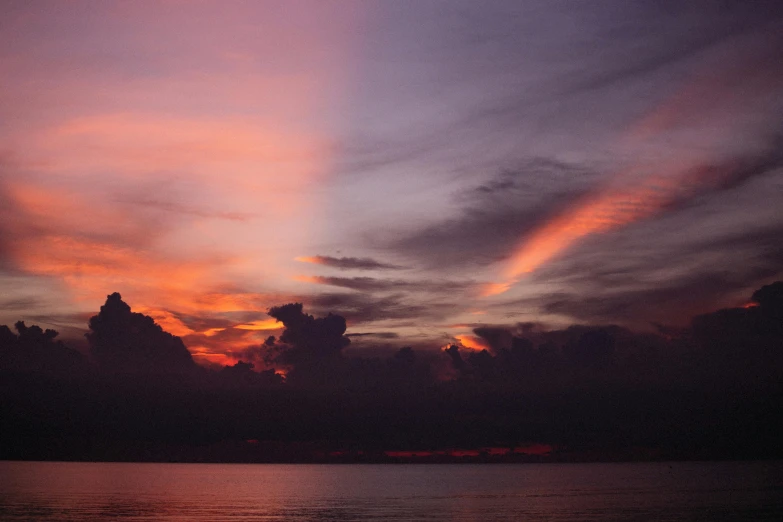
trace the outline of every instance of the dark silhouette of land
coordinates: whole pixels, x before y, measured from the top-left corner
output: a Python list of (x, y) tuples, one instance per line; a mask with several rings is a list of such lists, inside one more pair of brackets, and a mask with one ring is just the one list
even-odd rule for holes
[(281, 336), (247, 349), (245, 362), (217, 370), (196, 365), (183, 342), (112, 294), (89, 323), (87, 356), (57, 340), (57, 332), (18, 322), (13, 329), (0, 325), (0, 459), (274, 462), (485, 462), (601, 460), (783, 458), (779, 437), (783, 420), (783, 281), (756, 290), (748, 307), (725, 309), (694, 317), (687, 328), (640, 334), (618, 326), (573, 326), (556, 331), (525, 324), (512, 329), (484, 327), (473, 330), (490, 348), (477, 352), (454, 345), (436, 353), (404, 347), (387, 358), (348, 356), (345, 318), (332, 314), (318, 319), (305, 313), (301, 304), (287, 304), (268, 311), (286, 326)]

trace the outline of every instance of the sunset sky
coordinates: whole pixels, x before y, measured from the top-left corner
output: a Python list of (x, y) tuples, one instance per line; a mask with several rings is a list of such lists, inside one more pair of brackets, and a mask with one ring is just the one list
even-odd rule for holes
[(371, 1), (191, 2), (32, 2), (0, 1), (0, 325), (22, 320), (59, 330), (64, 338), (78, 338), (111, 292), (182, 339), (197, 359), (223, 364), (234, 361), (223, 354), (258, 343), (281, 327), (265, 313), (270, 307), (300, 301), (311, 314), (339, 313), (347, 319), (353, 349), (405, 345), (438, 347), (458, 340), (467, 348), (483, 347), (471, 330), (478, 325), (613, 323), (640, 329), (682, 325), (694, 314), (745, 303), (751, 291), (783, 275), (783, 16), (780, 2)]

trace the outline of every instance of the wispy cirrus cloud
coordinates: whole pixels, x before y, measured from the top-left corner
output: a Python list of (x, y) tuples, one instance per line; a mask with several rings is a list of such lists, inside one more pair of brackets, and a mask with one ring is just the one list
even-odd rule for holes
[(480, 266), (495, 262), (506, 256), (510, 244), (583, 196), (598, 176), (595, 171), (587, 167), (541, 158), (535, 158), (523, 162), (516, 168), (507, 168), (486, 182), (457, 194), (454, 200), (461, 210), (457, 215), (401, 234), (389, 240), (389, 248), (393, 251), (413, 258), (428, 268), (447, 267), (445, 268)]
[(504, 275), (512, 281), (525, 274), (532, 272), (585, 236), (610, 231), (686, 204), (703, 195), (732, 188), (756, 176), (762, 176), (783, 167), (783, 155), (780, 148), (780, 140), (774, 139), (765, 151), (753, 156), (727, 159), (717, 164), (689, 164), (684, 168), (677, 164), (657, 166), (664, 174), (651, 176), (630, 187), (609, 188), (594, 195), (587, 196), (579, 203), (550, 221), (527, 237), (520, 249), (512, 255)]
[[(748, 122), (735, 122), (739, 105), (750, 113), (767, 103), (768, 96), (783, 87), (783, 72), (773, 54), (766, 49), (747, 56), (747, 61), (722, 66), (708, 72), (701, 71), (631, 126), (623, 139), (622, 146), (640, 151), (670, 135), (700, 132), (701, 148), (671, 147), (653, 160), (642, 158), (610, 177), (565, 209), (523, 236), (523, 240), (510, 256), (503, 271), (503, 281), (487, 288), (485, 295), (495, 295), (505, 292), (524, 275), (534, 271), (585, 237), (612, 231), (670, 210), (711, 192), (728, 190), (754, 177), (766, 174), (779, 168), (783, 161), (780, 151), (780, 130), (775, 116), (757, 117), (750, 131), (742, 129)], [(730, 128), (754, 138), (740, 147), (731, 142)], [(783, 38), (765, 35), (758, 40), (783, 50)], [(741, 95), (729, 87), (740, 82), (748, 86)], [(723, 126), (716, 130), (710, 126), (719, 121)], [(751, 48), (760, 46), (759, 41), (754, 41)], [(739, 48), (740, 55), (748, 49)]]

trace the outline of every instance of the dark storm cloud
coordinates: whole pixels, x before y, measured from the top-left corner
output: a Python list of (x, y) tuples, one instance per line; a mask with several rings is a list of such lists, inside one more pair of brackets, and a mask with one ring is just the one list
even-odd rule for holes
[(413, 257), (430, 267), (449, 267), (491, 263), (504, 257), (524, 235), (587, 193), (590, 182), (596, 178), (596, 174), (584, 168), (549, 160), (536, 159), (517, 169), (503, 171), (491, 180), (455, 197), (458, 210), (454, 217), (426, 227), (392, 242), (392, 248), (396, 252)]
[(331, 267), (341, 269), (378, 270), (398, 270), (404, 268), (399, 266), (378, 261), (371, 258), (341, 257), (334, 257), (317, 255), (317, 256), (297, 258), (297, 260)]

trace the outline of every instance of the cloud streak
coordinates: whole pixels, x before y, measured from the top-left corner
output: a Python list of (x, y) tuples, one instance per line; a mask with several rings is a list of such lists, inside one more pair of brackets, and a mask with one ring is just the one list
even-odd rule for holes
[(349, 277), (307, 276), (297, 276), (296, 280), (301, 282), (340, 287), (366, 292), (410, 291), (431, 292), (447, 292), (475, 287), (475, 283), (468, 281), (463, 282), (447, 281), (422, 281), (400, 280), (391, 280), (368, 277)]
[[(747, 151), (731, 156), (717, 149), (727, 146), (726, 137), (732, 133), (723, 129), (718, 133), (703, 131), (704, 136), (710, 140), (704, 150), (674, 149), (668, 155), (653, 162), (639, 161), (615, 175), (572, 205), (529, 233), (509, 258), (503, 271), (503, 281), (487, 287), (484, 294), (488, 296), (504, 293), (523, 276), (536, 270), (587, 236), (613, 231), (685, 204), (703, 194), (732, 188), (756, 176), (764, 175), (782, 166), (783, 158), (780, 151), (780, 129), (774, 129), (773, 139), (759, 138), (764, 145), (753, 144)], [(739, 127), (732, 119), (738, 104), (751, 112), (768, 95), (783, 85), (783, 74), (766, 53), (746, 64), (729, 67), (718, 73), (698, 76), (686, 84), (633, 125), (624, 138), (624, 145), (640, 150), (641, 146), (661, 139), (664, 134), (681, 132), (695, 125), (703, 126), (705, 121), (719, 121), (728, 129)], [(739, 81), (738, 77), (750, 84), (743, 99), (725, 86)], [(723, 105), (729, 105), (729, 111), (723, 110)]]
[[(672, 166), (673, 171), (661, 176), (654, 176), (646, 179), (640, 184), (630, 188), (608, 189), (594, 196), (587, 197), (573, 208), (557, 217), (532, 233), (511, 257), (504, 275), (513, 281), (524, 274), (532, 272), (585, 236), (611, 231), (652, 216), (667, 209), (686, 204), (697, 196), (711, 192), (730, 188), (755, 176), (767, 174), (783, 165), (783, 157), (776, 139), (769, 152), (757, 157), (730, 160), (718, 165), (699, 165), (683, 169)], [(662, 166), (663, 171), (669, 170), (666, 166)]]
[(296, 261), (313, 264), (322, 265), (343, 270), (355, 269), (362, 270), (398, 270), (403, 268), (403, 267), (378, 261), (371, 258), (339, 257), (320, 256), (302, 256), (295, 258)]
[[(167, 330), (186, 339), (200, 360), (234, 360), (227, 352), (260, 345), (269, 334), (265, 311), (280, 302), (301, 302), (318, 313), (334, 311), (366, 329), (438, 345), (453, 337), (429, 325), (474, 323), (471, 311), (484, 309), (487, 322), (598, 320), (643, 321), (648, 307), (628, 302), (639, 295), (661, 304), (699, 279), (729, 282), (726, 295), (704, 291), (684, 308), (705, 310), (773, 272), (780, 256), (769, 240), (779, 228), (777, 176), (783, 71), (780, 66), (782, 12), (777, 2), (713, 6), (700, 2), (663, 8), (651, 1), (606, 8), (556, 3), (533, 9), (521, 2), (482, 6), (458, 2), (445, 7), (420, 3), (407, 9), (371, 4), (346, 6), (242, 4), (223, 9), (204, 4), (185, 10), (164, 3), (153, 8), (75, 5), (51, 11), (21, 5), (9, 11), (0, 34), (0, 143), (0, 282), (6, 302), (25, 313), (20, 319), (53, 316), (52, 302), (67, 302), (73, 317), (94, 309), (108, 291), (118, 291)], [(768, 232), (753, 246), (736, 238), (763, 229)], [(701, 253), (690, 248), (707, 235), (711, 246)], [(480, 291), (504, 298), (474, 302)]]

